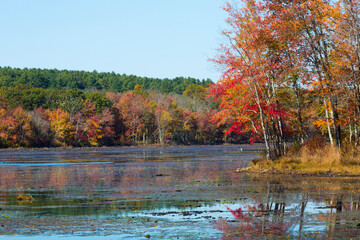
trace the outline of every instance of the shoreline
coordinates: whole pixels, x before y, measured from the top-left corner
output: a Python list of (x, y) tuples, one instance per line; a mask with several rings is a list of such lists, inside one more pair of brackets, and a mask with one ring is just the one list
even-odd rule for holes
[(287, 176), (291, 176), (312, 177), (360, 177), (360, 173), (354, 173), (346, 171), (332, 171), (330, 170), (326, 171), (316, 170), (318, 171), (314, 171), (308, 170), (310, 171), (302, 170), (297, 170), (281, 169), (283, 170), (272, 168), (256, 169), (249, 167), (245, 167), (247, 168), (239, 168), (233, 171), (237, 173), (256, 174), (277, 175)]
[[(254, 144), (252, 145), (244, 143), (236, 144), (224, 143), (226, 144), (197, 144), (187, 145), (157, 144), (149, 144), (127, 145), (105, 146), (96, 146), (74, 147), (71, 146), (67, 147), (60, 146), (58, 147), (27, 147), (5, 148), (0, 148), (0, 152), (25, 152), (48, 151), (62, 151), (73, 150), (77, 151), (88, 150), (115, 149), (120, 148), (161, 148), (176, 147), (180, 148), (193, 147), (212, 147), (225, 146), (223, 147), (230, 146), (228, 147), (235, 146), (262, 146), (261, 143)], [(260, 147), (255, 150), (260, 151), (264, 150)]]

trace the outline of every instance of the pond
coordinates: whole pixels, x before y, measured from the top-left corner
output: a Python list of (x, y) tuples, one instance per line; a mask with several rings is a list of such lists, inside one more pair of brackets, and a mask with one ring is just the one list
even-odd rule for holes
[(226, 145), (222, 146), (163, 147), (92, 148), (82, 149), (0, 152), (0, 239), (176, 239), (322, 239), (357, 238), (360, 234), (360, 185), (359, 178), (304, 177), (290, 176), (251, 175), (233, 172), (237, 168), (247, 166), (251, 160), (261, 154), (261, 145)]

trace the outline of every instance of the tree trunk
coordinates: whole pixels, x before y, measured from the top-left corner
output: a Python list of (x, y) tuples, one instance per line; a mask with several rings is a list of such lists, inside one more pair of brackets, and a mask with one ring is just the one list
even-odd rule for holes
[(272, 157), (271, 151), (269, 143), (268, 129), (266, 124), (265, 121), (262, 107), (260, 103), (260, 100), (256, 84), (254, 87), (254, 88), (256, 95), (256, 100), (259, 110), (260, 119), (261, 125), (263, 131), (263, 135), (266, 149), (266, 156), (267, 160), (270, 160)]
[(326, 116), (327, 126), (329, 138), (331, 145), (334, 145), (332, 134), (329, 121), (329, 114), (327, 108), (327, 103), (325, 97), (324, 100), (325, 114)]
[(341, 132), (340, 125), (338, 125), (338, 115), (336, 107), (336, 100), (334, 96), (330, 96), (330, 100), (332, 113), (332, 117), (334, 126), (335, 134), (335, 138), (336, 146), (341, 147), (341, 139), (340, 141), (341, 136)]
[(352, 142), (352, 138), (353, 134), (352, 127), (351, 119), (349, 119), (349, 141), (350, 145)]
[(356, 110), (354, 113), (354, 136), (355, 146), (357, 146), (358, 142), (358, 136), (357, 125)]
[(304, 127), (304, 123), (303, 123), (300, 101), (300, 97), (299, 90), (296, 80), (297, 82), (297, 78), (295, 81), (294, 79), (293, 86), (296, 98), (297, 115), (298, 121), (300, 125), (300, 134), (299, 139), (300, 137), (300, 143), (303, 144), (305, 140)]

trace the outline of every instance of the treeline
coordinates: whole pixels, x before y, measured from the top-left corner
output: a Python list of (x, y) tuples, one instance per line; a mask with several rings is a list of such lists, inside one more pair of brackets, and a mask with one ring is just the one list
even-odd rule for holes
[(165, 93), (174, 93), (181, 94), (185, 91), (186, 87), (192, 84), (200, 85), (207, 87), (209, 83), (213, 83), (210, 79), (202, 80), (191, 78), (178, 77), (173, 79), (165, 79), (141, 77), (130, 75), (111, 73), (98, 72), (76, 71), (50, 69), (23, 69), (7, 67), (0, 67), (0, 87), (13, 87), (21, 85), (26, 85), (32, 87), (48, 89), (78, 89), (86, 91), (104, 91), (121, 92), (132, 91), (137, 84), (141, 85), (144, 90), (156, 90)]
[(24, 85), (0, 88), (0, 147), (25, 147), (80, 146), (104, 146), (142, 144), (218, 144), (226, 142), (233, 142), (246, 141), (246, 136), (240, 138), (235, 135), (223, 137), (225, 130), (228, 126), (218, 121), (211, 121), (218, 110), (215, 110), (216, 104), (209, 99), (205, 98), (206, 90), (202, 85), (193, 84), (188, 86), (182, 95), (173, 93), (167, 94), (154, 91), (144, 91), (140, 85), (135, 85), (134, 90), (123, 93), (105, 92), (96, 91), (88, 92), (77, 89), (64, 90), (36, 88)]

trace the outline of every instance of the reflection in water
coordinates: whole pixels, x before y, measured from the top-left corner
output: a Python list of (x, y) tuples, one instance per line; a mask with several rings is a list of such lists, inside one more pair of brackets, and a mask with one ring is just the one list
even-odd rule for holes
[(294, 224), (293, 217), (285, 219), (286, 195), (284, 188), (281, 184), (276, 184), (275, 186), (271, 187), (269, 180), (266, 184), (266, 188), (263, 195), (262, 199), (253, 199), (252, 204), (247, 204), (235, 210), (226, 207), (238, 221), (234, 224), (220, 218), (218, 223), (218, 228), (219, 228), (226, 232), (222, 239), (251, 239), (258, 238), (262, 236), (276, 239), (288, 237)]
[(148, 234), (153, 238), (172, 239), (283, 239), (321, 239), (356, 238), (359, 234), (360, 182), (353, 178), (327, 178), (284, 176), (250, 175), (236, 173), (232, 170), (240, 166), (246, 166), (252, 158), (256, 157), (255, 147), (242, 147), (243, 151), (239, 151), (239, 146), (227, 146), (206, 147), (130, 148), (118, 148), (36, 152), (28, 153), (0, 153), (0, 159), (3, 163), (0, 172), (0, 234), (5, 238), (13, 234), (32, 236), (37, 239), (42, 236), (86, 236), (109, 235), (119, 239), (137, 239)]
[(250, 203), (244, 203), (236, 209), (226, 208), (232, 213), (234, 221), (225, 220), (221, 218), (216, 222), (215, 226), (220, 230), (224, 232), (222, 239), (291, 239), (295, 238), (300, 239), (348, 239), (360, 237), (360, 203), (359, 185), (353, 185), (351, 179), (311, 178), (302, 179), (301, 185), (295, 185), (294, 181), (300, 179), (296, 177), (282, 177), (282, 181), (276, 180), (269, 180), (257, 176), (252, 179), (259, 183), (252, 197)]

